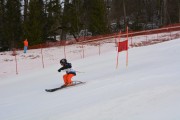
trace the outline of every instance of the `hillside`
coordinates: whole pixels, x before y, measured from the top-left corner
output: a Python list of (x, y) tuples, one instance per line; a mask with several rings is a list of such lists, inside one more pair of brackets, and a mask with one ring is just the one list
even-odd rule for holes
[[(98, 54), (87, 57), (83, 59), (73, 59), (70, 61), (75, 69), (80, 72), (72, 80), (78, 80), (85, 81), (86, 84), (69, 88), (52, 93), (48, 93), (43, 90), (46, 88), (52, 88), (57, 87), (63, 84), (62, 75), (65, 73), (58, 73), (57, 71), (60, 66), (58, 60), (56, 65), (52, 65), (43, 69), (35, 69), (24, 71), (18, 75), (10, 75), (0, 80), (0, 93), (1, 97), (0, 102), (0, 119), (3, 120), (75, 120), (180, 120), (179, 110), (180, 112), (180, 78), (179, 74), (180, 68), (180, 57), (178, 56), (180, 53), (180, 39), (176, 39), (174, 40), (149, 46), (133, 48), (129, 49), (129, 64), (126, 69), (126, 52), (119, 53), (119, 66), (116, 70), (116, 51), (110, 51), (105, 53), (100, 56)], [(27, 60), (26, 63), (27, 66), (31, 66), (31, 61)], [(11, 69), (11, 66), (5, 66), (10, 69)], [(35, 54), (36, 50), (34, 50)]]

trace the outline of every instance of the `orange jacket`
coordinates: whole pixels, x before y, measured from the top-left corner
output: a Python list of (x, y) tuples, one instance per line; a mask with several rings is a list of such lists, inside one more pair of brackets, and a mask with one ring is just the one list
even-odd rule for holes
[(24, 46), (28, 46), (28, 41), (26, 39), (24, 42)]

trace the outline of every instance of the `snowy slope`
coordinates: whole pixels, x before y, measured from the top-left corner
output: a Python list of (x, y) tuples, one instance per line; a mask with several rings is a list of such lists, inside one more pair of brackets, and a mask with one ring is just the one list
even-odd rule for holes
[(52, 93), (48, 93), (43, 90), (46, 88), (52, 88), (57, 87), (63, 83), (62, 77), (63, 73), (58, 73), (57, 70), (60, 67), (58, 62), (56, 65), (42, 69), (32, 70), (25, 74), (13, 75), (0, 81), (0, 93), (1, 97), (0, 102), (0, 120), (76, 120), (180, 120), (180, 113), (179, 115), (180, 108), (180, 56), (179, 58), (180, 50), (180, 39), (170, 41), (150, 46), (129, 49), (129, 64), (127, 69), (126, 66), (126, 52), (119, 53), (119, 66), (116, 70), (116, 50), (108, 52), (100, 56), (99, 55), (95, 56), (87, 57), (83, 59), (75, 60), (70, 61), (75, 69), (84, 73), (80, 73), (72, 79), (88, 82), (84, 85), (76, 86)]

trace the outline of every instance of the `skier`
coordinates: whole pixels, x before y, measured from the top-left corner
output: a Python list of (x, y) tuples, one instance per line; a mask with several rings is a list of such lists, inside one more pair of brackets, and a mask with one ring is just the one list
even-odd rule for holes
[(64, 83), (65, 84), (61, 86), (56, 88), (49, 89), (45, 89), (46, 92), (53, 92), (67, 87), (72, 86), (73, 86), (86, 83), (87, 82), (78, 81), (74, 81), (70, 80), (72, 79), (72, 77), (76, 76), (76, 71), (73, 70), (72, 67), (71, 63), (68, 63), (66, 59), (62, 59), (61, 58), (60, 63), (62, 66), (59, 70), (58, 68), (58, 72), (61, 72), (62, 70), (66, 71), (66, 74), (63, 75)]
[(59, 70), (58, 68), (58, 72), (61, 72), (61, 70), (65, 70), (66, 72), (67, 73), (63, 75), (64, 85), (64, 86), (68, 86), (72, 85), (72, 80), (71, 80), (73, 76), (76, 76), (76, 71), (73, 70), (72, 67), (71, 63), (68, 63), (66, 59), (62, 59), (61, 58), (60, 63), (62, 66)]

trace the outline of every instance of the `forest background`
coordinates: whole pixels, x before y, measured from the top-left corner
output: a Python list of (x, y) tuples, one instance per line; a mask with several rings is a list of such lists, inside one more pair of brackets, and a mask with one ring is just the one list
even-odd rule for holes
[(23, 44), (23, 40), (27, 38), (31, 46), (47, 42), (48, 41), (64, 41), (70, 38), (67, 36), (72, 36), (78, 42), (79, 38), (83, 36), (92, 36), (109, 34), (114, 33), (121, 31), (125, 31), (127, 25), (130, 31), (135, 31), (159, 28), (171, 24), (180, 23), (180, 0), (0, 0), (0, 48), (6, 50), (11, 50), (14, 48), (22, 48)]

